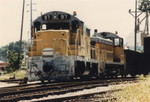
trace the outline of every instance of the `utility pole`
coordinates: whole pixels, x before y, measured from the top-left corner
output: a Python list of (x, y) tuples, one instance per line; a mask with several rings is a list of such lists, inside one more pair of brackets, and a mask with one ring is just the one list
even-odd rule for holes
[(134, 34), (134, 49), (136, 52), (137, 48), (137, 25), (138, 27), (137, 22), (138, 18), (141, 14), (141, 12), (138, 16), (137, 11), (138, 13), (137, 8), (137, 0), (135, 0), (135, 11), (131, 11), (131, 8), (129, 11), (130, 14), (134, 17), (135, 21)]
[(32, 41), (32, 0), (30, 0), (30, 29), (31, 39)]
[(23, 29), (24, 17), (24, 12), (25, 4), (25, 0), (23, 0), (23, 4), (22, 13), (22, 17), (21, 26), (20, 39), (20, 45), (19, 49), (20, 47), (20, 51), (21, 53), (22, 45), (22, 41)]
[(150, 34), (149, 31), (149, 17), (150, 9), (149, 12), (147, 10), (146, 15), (147, 21), (146, 19), (147, 25), (146, 23), (147, 27), (147, 35), (149, 35)]
[(20, 57), (22, 50), (22, 40), (23, 30), (24, 16), (24, 12), (25, 4), (25, 0), (23, 0), (22, 13), (22, 17), (21, 26), (20, 39), (19, 49), (18, 56), (18, 69), (20, 66), (19, 67), (20, 62)]
[[(137, 51), (137, 32), (139, 31), (138, 26), (140, 26), (140, 24), (144, 21), (142, 20), (147, 19), (145, 21), (145, 25), (144, 34), (145, 32), (148, 36), (149, 34), (149, 20), (150, 6), (150, 0), (138, 0), (140, 1), (135, 0), (135, 11), (131, 11), (131, 10), (130, 8), (129, 12), (135, 19), (135, 23), (134, 36), (135, 34), (134, 41), (134, 50)], [(145, 17), (141, 20), (139, 20), (139, 16), (143, 13), (146, 13)], [(139, 6), (137, 8), (137, 6), (139, 2)]]
[(35, 10), (33, 10), (32, 5), (35, 5), (37, 3), (33, 3), (32, 0), (30, 0), (30, 5), (29, 3), (30, 8), (29, 13), (30, 11), (30, 27), (29, 36), (30, 38), (28, 39), (31, 39), (31, 46), (33, 43), (32, 44), (33, 35), (32, 37), (33, 33), (32, 35), (33, 31), (32, 33), (33, 28), (31, 27), (33, 27), (32, 14), (33, 11), (37, 11)]
[(134, 29), (135, 38), (134, 47), (135, 45), (134, 49), (136, 52), (137, 44), (137, 17), (138, 19), (137, 14), (137, 0), (135, 0), (135, 31)]

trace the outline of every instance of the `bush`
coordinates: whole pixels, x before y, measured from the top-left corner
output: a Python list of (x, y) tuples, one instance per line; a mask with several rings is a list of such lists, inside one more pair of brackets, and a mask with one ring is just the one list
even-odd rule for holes
[(8, 52), (8, 56), (9, 66), (5, 69), (9, 72), (11, 72), (17, 70), (21, 67), (22, 61), (24, 57), (22, 54), (18, 55), (20, 54), (15, 52), (9, 51)]

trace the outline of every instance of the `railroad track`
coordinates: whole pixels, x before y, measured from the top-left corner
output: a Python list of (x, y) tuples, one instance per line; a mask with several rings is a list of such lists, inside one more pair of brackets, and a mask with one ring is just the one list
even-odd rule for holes
[(0, 102), (8, 102), (13, 101), (26, 100), (30, 100), (34, 98), (37, 98), (46, 97), (50, 95), (57, 95), (64, 94), (69, 92), (73, 92), (80, 91), (84, 89), (89, 89), (102, 86), (106, 86), (112, 84), (117, 84), (128, 81), (132, 81), (136, 79), (131, 79), (127, 78), (129, 79), (119, 79), (99, 80), (83, 81), (66, 82), (52, 83), (47, 83), (43, 84), (39, 83), (34, 84), (20, 85), (11, 87), (1, 88), (0, 89)]
[(90, 101), (89, 101), (89, 99), (90, 98), (94, 98), (96, 96), (100, 97), (102, 99), (97, 102), (104, 102), (113, 101), (117, 99), (114, 97), (112, 97), (106, 94), (111, 94), (112, 93), (120, 90), (121, 89), (116, 90), (109, 90), (100, 92), (85, 94), (78, 95), (63, 97), (50, 99), (46, 99), (36, 100), (37, 101), (32, 100), (32, 102), (77, 102), (75, 101), (80, 102), (82, 99), (83, 101), (84, 102), (85, 102), (86, 99), (87, 101), (91, 102), (96, 102), (91, 100)]
[(0, 82), (4, 82), (11, 83), (18, 83), (24, 80), (22, 79), (8, 79), (6, 80), (0, 80)]

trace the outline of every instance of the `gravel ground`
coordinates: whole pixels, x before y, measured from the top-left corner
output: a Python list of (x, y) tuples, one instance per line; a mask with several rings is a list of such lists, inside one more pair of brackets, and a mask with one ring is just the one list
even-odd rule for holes
[(115, 89), (120, 89), (125, 86), (132, 85), (133, 85), (133, 83), (131, 84), (123, 84), (117, 85), (103, 86), (90, 89), (85, 89), (82, 91), (80, 91), (68, 93), (61, 95), (50, 95), (47, 97), (45, 97), (37, 99), (27, 100), (28, 101), (24, 100), (18, 102), (31, 102), (41, 100), (50, 99), (61, 98), (69, 96), (73, 96), (86, 94), (95, 93), (106, 91), (112, 90)]
[(0, 88), (11, 86), (14, 86), (19, 84), (13, 83), (0, 82)]

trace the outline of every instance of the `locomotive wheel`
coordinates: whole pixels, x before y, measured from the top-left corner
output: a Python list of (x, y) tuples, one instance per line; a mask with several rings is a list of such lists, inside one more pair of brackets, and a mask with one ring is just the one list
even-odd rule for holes
[(107, 79), (110, 79), (112, 76), (111, 75), (107, 75)]
[(50, 81), (52, 80), (48, 80), (48, 83), (52, 82)]
[(40, 83), (44, 83), (44, 79), (39, 80), (42, 82)]
[(118, 78), (117, 74), (116, 76), (115, 74), (115, 78)]
[(102, 79), (105, 79), (105, 76), (103, 75), (98, 78)]
[(132, 78), (135, 78), (136, 76), (136, 74), (131, 74)]
[(122, 74), (121, 76), (122, 78), (126, 78), (126, 74)]
[(28, 78), (26, 77), (22, 80), (24, 81), (19, 82), (19, 84), (27, 84), (28, 80)]

